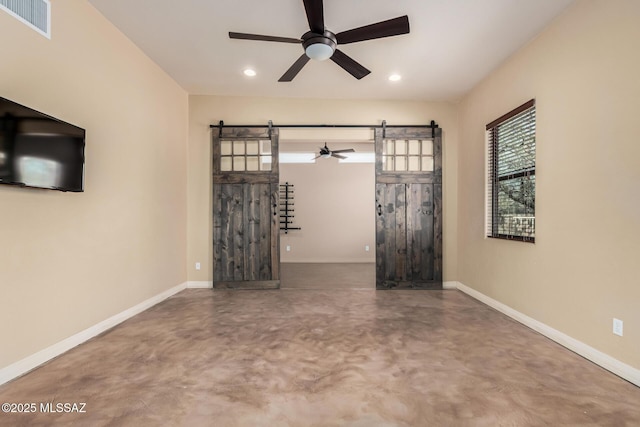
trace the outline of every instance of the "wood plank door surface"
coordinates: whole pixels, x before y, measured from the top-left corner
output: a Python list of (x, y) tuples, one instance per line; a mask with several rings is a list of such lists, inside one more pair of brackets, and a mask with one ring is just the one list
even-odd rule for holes
[(278, 196), (279, 167), (278, 162), (278, 128), (223, 128), (221, 135), (214, 129), (213, 143), (213, 289), (272, 289), (280, 287), (280, 276)]
[(442, 157), (441, 128), (388, 128), (375, 131), (376, 167), (376, 289), (442, 289)]

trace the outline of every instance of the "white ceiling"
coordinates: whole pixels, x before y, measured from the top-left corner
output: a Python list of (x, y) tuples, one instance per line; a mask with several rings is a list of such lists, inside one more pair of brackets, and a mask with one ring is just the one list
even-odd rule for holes
[[(291, 83), (278, 83), (278, 79), (303, 52), (302, 47), (294, 44), (228, 39), (228, 31), (298, 38), (309, 29), (301, 0), (88, 0), (110, 21), (191, 94), (279, 97), (428, 100), (456, 101), (511, 55), (533, 38), (574, 0), (324, 0), (325, 27), (335, 33), (403, 15), (409, 15), (410, 34), (344, 45), (339, 48), (370, 70), (371, 74), (358, 81), (331, 61), (310, 61)], [(248, 66), (259, 73), (253, 78), (245, 77), (242, 72)], [(398, 72), (404, 78), (399, 82), (388, 82), (388, 75)]]

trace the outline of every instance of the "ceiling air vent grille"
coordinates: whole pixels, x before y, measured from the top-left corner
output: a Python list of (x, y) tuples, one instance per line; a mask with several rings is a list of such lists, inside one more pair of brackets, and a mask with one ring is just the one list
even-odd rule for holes
[(50, 0), (0, 0), (0, 9), (4, 10), (46, 37), (50, 39)]

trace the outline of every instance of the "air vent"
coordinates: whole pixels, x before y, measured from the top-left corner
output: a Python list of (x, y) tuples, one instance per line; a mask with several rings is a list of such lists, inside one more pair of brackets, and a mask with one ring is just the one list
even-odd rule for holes
[(41, 34), (50, 39), (50, 0), (0, 0), (0, 9), (4, 10)]

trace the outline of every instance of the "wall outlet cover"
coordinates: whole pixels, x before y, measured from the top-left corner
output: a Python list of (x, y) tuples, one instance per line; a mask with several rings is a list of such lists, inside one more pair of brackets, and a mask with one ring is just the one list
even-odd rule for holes
[(613, 321), (613, 332), (614, 334), (619, 336), (623, 336), (623, 321), (619, 319), (614, 318)]

